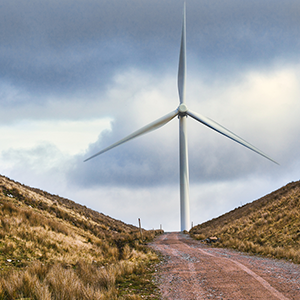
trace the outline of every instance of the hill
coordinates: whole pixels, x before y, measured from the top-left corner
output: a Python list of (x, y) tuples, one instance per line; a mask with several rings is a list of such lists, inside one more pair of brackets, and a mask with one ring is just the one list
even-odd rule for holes
[(235, 249), (246, 252), (255, 253), (268, 256), (287, 259), (300, 264), (300, 181), (292, 182), (281, 188), (259, 199), (227, 213), (219, 217), (194, 227), (190, 231), (190, 235), (195, 238), (201, 240), (214, 236), (220, 239), (214, 245), (221, 247), (226, 247)]
[(153, 239), (160, 231), (143, 231), (143, 242), (138, 228), (124, 223), (87, 208), (72, 201), (13, 181), (6, 177), (0, 175), (0, 299), (113, 299), (142, 299), (138, 294), (144, 295), (143, 299), (147, 299), (148, 289), (152, 294), (154, 287), (150, 279), (151, 265), (158, 260), (156, 254), (145, 247), (145, 243)]

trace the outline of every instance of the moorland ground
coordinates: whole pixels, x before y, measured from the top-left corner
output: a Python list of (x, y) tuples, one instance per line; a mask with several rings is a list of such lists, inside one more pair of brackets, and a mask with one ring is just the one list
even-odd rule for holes
[(138, 228), (113, 219), (100, 213), (96, 212), (67, 199), (36, 189), (28, 187), (2, 176), (0, 176), (0, 299), (55, 299), (59, 300), (76, 299), (148, 299), (157, 294), (155, 287), (151, 279), (154, 264), (158, 261), (158, 255), (145, 246), (147, 242), (151, 240), (162, 231), (150, 231), (142, 230), (143, 235), (142, 239)]
[[(183, 235), (172, 238), (159, 237), (156, 249), (164, 255), (164, 263), (172, 256), (176, 263), (157, 265), (160, 261), (158, 252), (152, 250), (146, 245), (163, 232), (159, 230), (143, 231), (143, 240), (138, 228), (124, 223), (87, 208), (72, 201), (40, 190), (28, 187), (0, 175), (0, 299), (161, 299), (161, 294), (152, 280), (156, 270), (160, 270), (161, 278), (156, 277), (160, 285), (167, 278), (164, 284), (171, 291), (176, 282), (194, 282), (194, 286), (189, 289), (197, 299), (203, 299), (219, 289), (208, 284), (212, 279), (217, 282), (216, 278), (205, 276), (201, 272), (196, 270), (198, 260), (215, 270), (225, 262), (220, 261), (220, 256), (230, 256), (234, 252), (222, 253), (220, 248), (230, 248), (253, 254), (253, 263), (237, 260), (251, 272), (246, 273), (254, 279), (252, 272), (257, 275), (264, 289), (270, 283), (273, 289), (267, 290), (283, 300), (286, 295), (293, 300), (293, 290), (289, 293), (277, 287), (278, 281), (270, 282), (266, 275), (257, 269), (251, 269), (250, 264), (255, 265), (255, 259), (259, 259), (263, 256), (280, 259), (300, 264), (300, 182), (293, 182), (278, 190), (260, 199), (236, 209), (224, 215), (192, 228), (189, 233), (199, 247), (211, 247), (197, 251), (197, 255), (190, 252), (195, 245)], [(299, 280), (299, 265), (295, 265), (297, 278), (283, 279), (298, 283), (298, 292), (300, 291)], [(221, 282), (226, 280), (230, 271), (218, 277)], [(279, 273), (271, 266), (268, 270), (276, 277)], [(226, 292), (221, 292), (214, 297), (225, 297)], [(178, 299), (173, 295), (169, 294), (169, 299)], [(217, 238), (216, 242), (212, 243), (212, 237)], [(182, 262), (182, 271), (177, 269)], [(206, 289), (201, 284), (206, 281)], [(163, 240), (171, 242), (165, 245)], [(198, 283), (202, 275), (203, 282)], [(235, 262), (235, 268), (240, 266)], [(195, 278), (195, 269), (198, 273)]]
[(202, 224), (196, 226), (190, 230), (190, 236), (198, 240), (205, 240), (211, 237), (217, 237), (218, 241), (213, 245), (216, 247), (230, 248), (254, 254), (264, 255), (264, 256), (288, 260), (300, 264), (300, 181), (296, 182), (292, 182), (281, 188), (259, 199)]

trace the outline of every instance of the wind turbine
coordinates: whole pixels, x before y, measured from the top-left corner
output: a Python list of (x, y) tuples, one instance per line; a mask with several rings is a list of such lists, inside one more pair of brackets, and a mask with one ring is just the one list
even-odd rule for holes
[(186, 122), (188, 116), (189, 116), (212, 129), (223, 135), (244, 146), (277, 164), (279, 164), (267, 155), (255, 147), (221, 125), (210, 119), (188, 109), (185, 102), (186, 82), (186, 6), (184, 2), (182, 31), (180, 52), (178, 74), (178, 88), (180, 104), (177, 109), (155, 121), (145, 126), (117, 142), (98, 152), (84, 161), (87, 161), (103, 153), (128, 141), (142, 135), (157, 129), (171, 121), (174, 117), (178, 116), (179, 120), (179, 135), (180, 157), (180, 199), (181, 231), (188, 230), (190, 229), (190, 218), (189, 195), (189, 180), (188, 157), (187, 131)]

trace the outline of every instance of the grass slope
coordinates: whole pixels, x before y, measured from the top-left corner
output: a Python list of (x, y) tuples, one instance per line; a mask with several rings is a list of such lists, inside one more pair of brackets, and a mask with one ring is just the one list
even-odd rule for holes
[(190, 231), (190, 235), (195, 238), (201, 240), (214, 236), (218, 237), (221, 240), (215, 244), (216, 246), (237, 249), (241, 251), (260, 254), (277, 258), (282, 258), (290, 260), (296, 263), (300, 263), (300, 181), (296, 182), (292, 182), (285, 186), (251, 203), (245, 205), (207, 222), (193, 227)]
[(122, 299), (151, 299), (158, 299), (157, 293), (151, 279), (153, 264), (158, 261), (156, 254), (145, 247), (145, 243), (153, 239), (160, 231), (143, 231), (144, 242), (140, 238), (140, 232), (136, 227), (111, 218), (61, 197), (50, 194), (46, 192), (28, 187), (0, 175), (0, 299)]

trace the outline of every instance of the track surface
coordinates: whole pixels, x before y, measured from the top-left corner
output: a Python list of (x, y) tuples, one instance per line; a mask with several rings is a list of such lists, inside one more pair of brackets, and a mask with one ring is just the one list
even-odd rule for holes
[(166, 233), (160, 237), (150, 246), (154, 249), (162, 253), (165, 258), (164, 262), (159, 266), (157, 274), (157, 281), (164, 299), (180, 300), (207, 299), (228, 299), (232, 300), (253, 299), (262, 299), (266, 300), (271, 299), (300, 299), (300, 266), (284, 261), (264, 258), (226, 249), (216, 248), (204, 245), (197, 241), (193, 240), (188, 236), (181, 233)]

